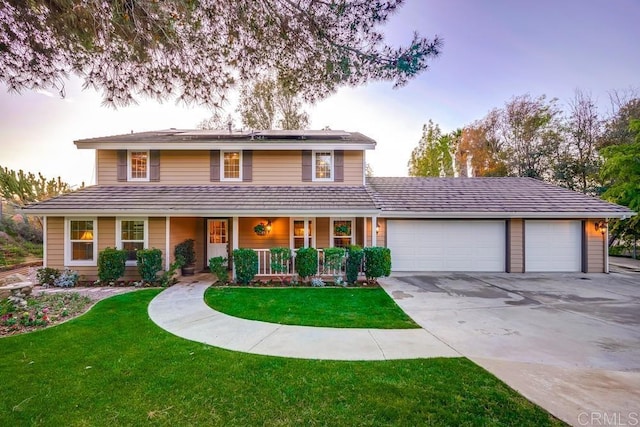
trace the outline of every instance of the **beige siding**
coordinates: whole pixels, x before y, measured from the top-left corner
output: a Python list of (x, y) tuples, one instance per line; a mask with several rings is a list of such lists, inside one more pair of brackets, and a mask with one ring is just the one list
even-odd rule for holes
[[(289, 231), (290, 225), (290, 221), (288, 217), (281, 218), (239, 218), (238, 222), (239, 230), (239, 248), (264, 249), (268, 249), (276, 247), (290, 247), (290, 235)], [(265, 223), (270, 219), (272, 224), (272, 229), (270, 233), (264, 236), (260, 236), (255, 233), (254, 228), (258, 223)]]
[(330, 247), (330, 228), (329, 223), (330, 221), (328, 217), (320, 217), (316, 219), (316, 248), (325, 248)]
[(96, 184), (101, 185), (238, 185), (363, 185), (363, 167), (364, 151), (345, 151), (344, 160), (344, 182), (337, 183), (317, 182), (302, 182), (302, 165), (301, 151), (286, 150), (280, 151), (253, 151), (253, 182), (224, 181), (212, 183), (210, 179), (210, 155), (208, 150), (179, 151), (175, 150), (160, 151), (160, 182), (118, 182), (117, 177), (117, 150), (97, 150), (96, 157)]
[(64, 268), (64, 217), (47, 217), (47, 266), (53, 268), (61, 269)]
[(165, 236), (166, 232), (166, 221), (164, 217), (155, 217), (149, 218), (148, 229), (149, 229), (148, 244), (149, 248), (153, 248), (160, 249), (163, 254), (163, 266), (164, 266), (166, 247), (166, 240)]
[(355, 228), (356, 226), (355, 235), (355, 244), (361, 246), (366, 246), (365, 241), (365, 231), (364, 229), (365, 225), (364, 218), (362, 217), (357, 217), (355, 220)]
[(601, 273), (605, 272), (605, 267), (604, 263), (605, 255), (604, 251), (605, 245), (605, 236), (599, 231), (595, 231), (595, 222), (600, 221), (596, 219), (594, 220), (589, 220), (585, 221), (585, 228), (586, 248), (586, 273)]
[(523, 219), (511, 219), (510, 222), (509, 237), (508, 235), (509, 242), (508, 265), (509, 272), (516, 273), (520, 273), (524, 272), (524, 223)]

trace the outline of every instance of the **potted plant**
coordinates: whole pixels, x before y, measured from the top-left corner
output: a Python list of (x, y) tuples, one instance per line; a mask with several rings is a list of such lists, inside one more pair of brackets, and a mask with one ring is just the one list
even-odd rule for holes
[(177, 245), (176, 245), (174, 253), (176, 261), (180, 264), (183, 277), (184, 276), (193, 275), (195, 270), (195, 260), (194, 239), (187, 239)]

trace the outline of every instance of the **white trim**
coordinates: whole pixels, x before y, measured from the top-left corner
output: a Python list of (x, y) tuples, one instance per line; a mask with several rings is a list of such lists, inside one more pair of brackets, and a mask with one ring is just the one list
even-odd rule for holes
[[(603, 241), (604, 251), (604, 272), (606, 273), (610, 273), (609, 266), (609, 257), (608, 246), (609, 232), (609, 228), (608, 223), (605, 229), (605, 232)], [(584, 255), (588, 257), (588, 254)]]
[[(312, 150), (312, 182), (334, 182), (335, 178), (335, 161), (334, 150)], [(317, 178), (317, 172), (316, 155), (320, 153), (329, 153), (331, 158), (330, 173), (330, 178)]]
[[(98, 247), (98, 222), (97, 217), (64, 217), (64, 266), (97, 266)], [(71, 260), (71, 244), (72, 242), (70, 238), (70, 221), (93, 221), (93, 260)]]
[[(148, 226), (149, 224), (148, 217), (116, 217), (116, 247), (121, 250), (123, 242), (121, 237), (121, 225), (122, 221), (143, 221), (143, 233), (144, 231), (143, 248), (148, 250)], [(126, 260), (126, 266), (135, 266), (138, 262), (134, 260)], [(138, 242), (138, 240), (127, 240), (127, 242)]]
[[(372, 216), (371, 219), (371, 246), (373, 247), (377, 246), (377, 229), (378, 217), (376, 216)], [(366, 217), (365, 219), (365, 224), (366, 222)], [(365, 229), (366, 231), (366, 226)]]
[[(350, 237), (351, 241), (351, 245), (355, 245), (356, 228), (357, 226), (355, 217), (329, 217), (330, 237), (330, 243), (329, 247), (334, 247), (334, 237), (342, 238), (346, 237)], [(335, 236), (334, 233), (335, 226), (334, 225), (334, 221), (351, 221), (351, 236)], [(365, 239), (366, 241), (366, 236)]]
[(348, 151), (371, 150), (375, 149), (375, 142), (360, 143), (356, 142), (348, 143), (325, 142), (305, 140), (304, 142), (266, 142), (262, 141), (256, 142), (179, 142), (166, 143), (156, 142), (143, 143), (121, 142), (115, 143), (87, 142), (75, 141), (74, 143), (78, 149), (127, 150), (132, 149), (132, 144), (139, 148), (133, 151), (156, 150), (209, 150), (213, 149), (220, 150), (300, 150), (304, 149), (319, 150), (343, 150)]
[(44, 216), (42, 220), (43, 234), (43, 267), (47, 267), (47, 237), (47, 216)]
[[(129, 149), (127, 152), (127, 181), (136, 182), (146, 182), (150, 181), (150, 150), (141, 149), (137, 149), (133, 150)], [(146, 172), (146, 178), (133, 178), (131, 173), (132, 171), (131, 156), (132, 152), (146, 152), (147, 157)]]
[[(236, 216), (242, 217), (279, 216), (318, 217), (329, 217), (333, 215), (342, 215), (346, 214), (358, 216), (369, 216), (380, 213), (375, 210), (355, 210), (351, 211), (337, 208), (334, 210), (329, 209), (323, 210), (298, 210), (284, 211), (272, 209), (273, 210), (250, 210), (244, 211), (215, 209), (216, 215), (229, 217)], [(95, 215), (104, 216), (134, 215), (145, 216), (166, 216), (169, 209), (142, 209), (97, 210), (67, 209), (62, 210), (30, 211), (22, 210), (30, 214), (37, 215), (62, 216), (78, 217)], [(200, 209), (198, 210), (170, 211), (172, 217), (193, 217), (193, 216), (205, 218), (210, 216), (211, 210)]]
[[(239, 182), (243, 181), (243, 150), (220, 150), (220, 181)], [(225, 174), (224, 167), (224, 157), (225, 153), (239, 153), (239, 177), (235, 178), (227, 178), (223, 175)]]
[(169, 271), (170, 265), (170, 217), (166, 215), (165, 220), (165, 269)]
[(590, 212), (459, 212), (455, 211), (447, 212), (414, 212), (392, 211), (378, 211), (379, 215), (384, 218), (428, 219), (471, 218), (496, 219), (523, 218), (521, 219), (559, 219), (614, 218), (628, 218), (636, 213)]

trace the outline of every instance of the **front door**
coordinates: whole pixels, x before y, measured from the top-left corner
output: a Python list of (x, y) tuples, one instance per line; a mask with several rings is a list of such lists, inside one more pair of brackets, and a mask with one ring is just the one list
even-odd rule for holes
[(225, 219), (209, 219), (207, 222), (208, 226), (207, 227), (207, 263), (208, 265), (208, 260), (214, 257), (221, 256), (227, 258), (228, 256), (228, 221)]

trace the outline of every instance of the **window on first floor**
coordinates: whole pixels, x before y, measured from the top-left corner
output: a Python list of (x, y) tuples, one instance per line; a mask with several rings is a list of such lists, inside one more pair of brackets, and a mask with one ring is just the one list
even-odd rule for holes
[(352, 218), (332, 218), (331, 225), (331, 238), (333, 247), (347, 247), (355, 243), (355, 220)]
[(95, 218), (68, 218), (65, 222), (65, 265), (74, 266), (80, 266), (84, 265), (91, 266), (95, 266), (97, 258), (96, 227), (96, 222)]
[(297, 218), (292, 220), (292, 226), (291, 247), (295, 249), (307, 247), (314, 247), (314, 224), (312, 218)]
[(148, 220), (145, 218), (119, 218), (116, 223), (116, 244), (118, 248), (127, 251), (127, 265), (135, 265), (137, 261), (137, 251), (148, 247)]

